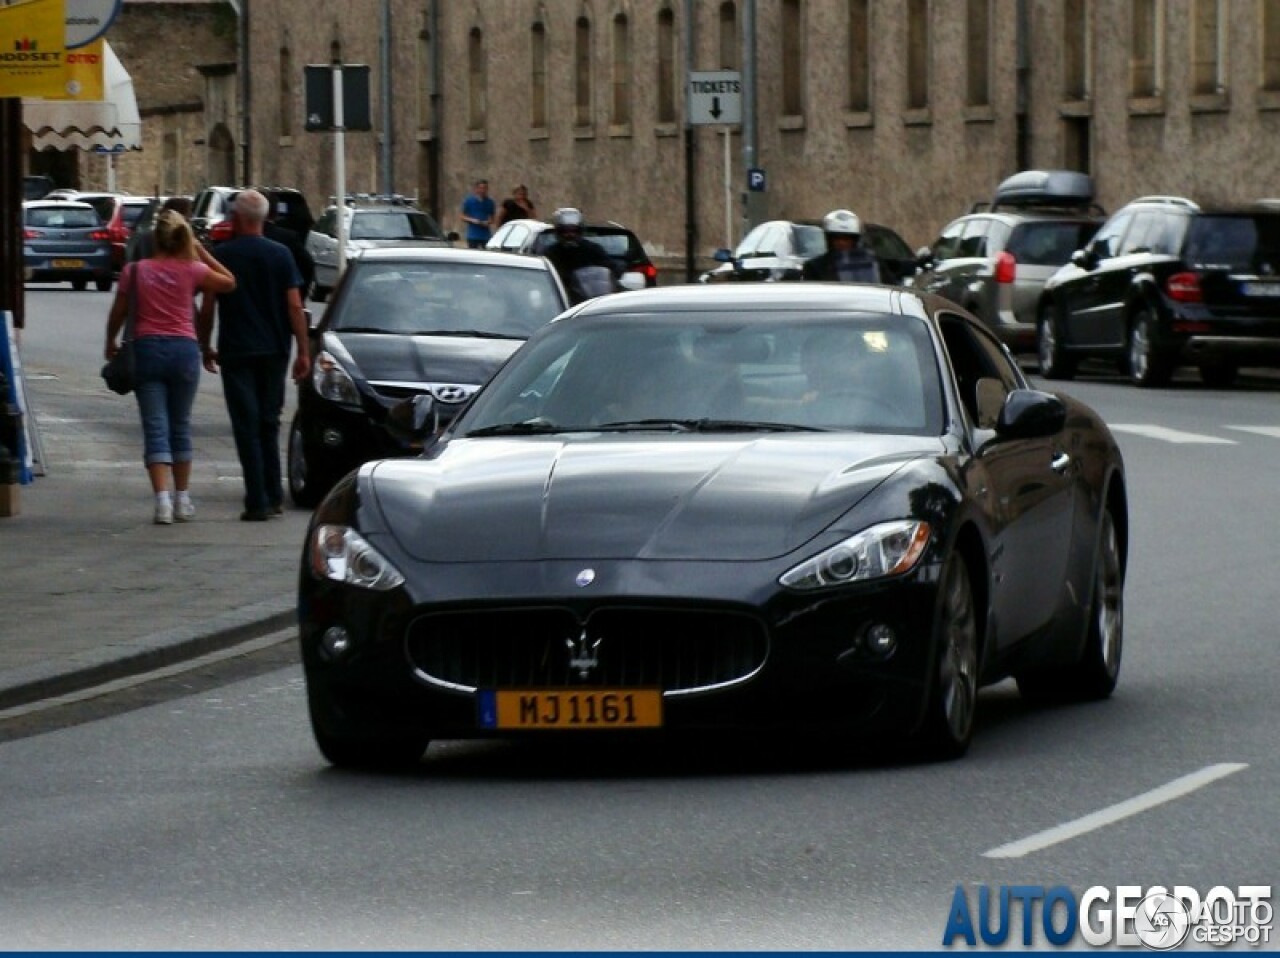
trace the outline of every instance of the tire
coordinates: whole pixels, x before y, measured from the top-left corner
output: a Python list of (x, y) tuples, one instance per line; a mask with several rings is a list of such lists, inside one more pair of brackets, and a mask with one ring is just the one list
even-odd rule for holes
[(954, 554), (946, 561), (941, 578), (941, 593), (935, 625), (935, 654), (924, 721), (917, 737), (926, 757), (935, 760), (949, 760), (961, 757), (968, 749), (973, 733), (978, 687), (979, 638), (973, 591), (967, 564), (960, 555)]
[(1075, 374), (1076, 359), (1068, 354), (1063, 346), (1060, 329), (1052, 305), (1047, 305), (1041, 309), (1037, 329), (1037, 349), (1040, 373), (1047, 379), (1070, 380)]
[(1234, 384), (1237, 378), (1239, 370), (1237, 365), (1229, 361), (1207, 361), (1199, 365), (1200, 378), (1205, 385), (1214, 388), (1227, 388)]
[(291, 500), (297, 506), (304, 508), (314, 508), (328, 491), (332, 484), (327, 477), (318, 471), (307, 455), (307, 448), (300, 420), (300, 415), (295, 413), (289, 429), (287, 451), (287, 481)]
[(307, 686), (308, 709), (314, 738), (321, 753), (330, 764), (342, 768), (383, 771), (401, 771), (411, 769), (419, 763), (430, 742), (430, 738), (423, 732), (375, 733), (346, 722), (326, 695), (309, 682)]
[(70, 280), (70, 283), (74, 291), (81, 292), (87, 290), (87, 280), (81, 279)]
[(1104, 508), (1099, 529), (1099, 544), (1095, 560), (1093, 594), (1090, 607), (1088, 633), (1079, 661), (1065, 670), (1042, 670), (1017, 676), (1016, 680), (1021, 696), (1034, 704), (1055, 704), (1106, 699), (1111, 695), (1117, 685), (1123, 650), (1123, 564), (1114, 521), (1109, 509)]
[(1146, 388), (1167, 385), (1172, 376), (1173, 368), (1171, 361), (1156, 350), (1153, 339), (1155, 321), (1149, 309), (1142, 309), (1134, 314), (1130, 327), (1128, 347), (1128, 371), (1131, 383), (1140, 387)]
[(110, 292), (114, 281), (110, 278), (95, 280), (95, 286), (98, 292)]

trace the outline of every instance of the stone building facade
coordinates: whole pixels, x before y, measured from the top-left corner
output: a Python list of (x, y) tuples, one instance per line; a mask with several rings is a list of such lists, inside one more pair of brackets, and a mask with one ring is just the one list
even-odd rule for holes
[(694, 246), (700, 263), (742, 233), (745, 169), (741, 127), (730, 129), (730, 195), (726, 205), (724, 128), (693, 126), (692, 162), (687, 162), (684, 120), (685, 70), (743, 69), (743, 19), (755, 12), (755, 165), (767, 171), (767, 189), (754, 217), (809, 219), (840, 205), (898, 229), (913, 245), (925, 244), (945, 222), (989, 196), (999, 179), (1025, 167), (1067, 167), (1094, 174), (1100, 203), (1110, 209), (1139, 193), (1178, 193), (1206, 202), (1242, 201), (1278, 193), (1276, 136), (1280, 113), (1280, 0), (317, 0), (253, 0), (250, 27), (250, 179), (299, 186), (318, 204), (335, 192), (333, 134), (303, 131), (303, 65), (336, 61), (371, 65), (374, 131), (346, 134), (346, 190), (413, 194), (449, 228), (458, 228), (457, 207), (474, 177), (487, 177), (499, 197), (524, 182), (542, 211), (577, 204), (591, 217), (630, 225), (668, 269), (682, 262), (687, 241), (686, 188), (692, 182)]

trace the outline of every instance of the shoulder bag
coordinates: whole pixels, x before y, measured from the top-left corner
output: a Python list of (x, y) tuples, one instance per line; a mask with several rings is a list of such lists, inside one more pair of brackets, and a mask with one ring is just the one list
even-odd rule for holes
[(138, 283), (136, 269), (129, 293), (126, 318), (120, 345), (116, 354), (103, 365), (101, 374), (109, 389), (121, 395), (126, 395), (134, 390), (136, 383), (136, 358), (134, 344)]

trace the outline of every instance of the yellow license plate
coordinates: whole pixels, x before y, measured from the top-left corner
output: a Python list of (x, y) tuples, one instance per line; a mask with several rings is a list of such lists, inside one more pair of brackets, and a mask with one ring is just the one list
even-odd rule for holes
[(662, 727), (662, 694), (656, 689), (585, 690), (581, 689), (505, 690), (480, 692), (480, 723), (482, 727), (503, 730), (624, 730)]
[(79, 259), (53, 259), (52, 264), (53, 268), (64, 268), (71, 269), (84, 267), (84, 261)]

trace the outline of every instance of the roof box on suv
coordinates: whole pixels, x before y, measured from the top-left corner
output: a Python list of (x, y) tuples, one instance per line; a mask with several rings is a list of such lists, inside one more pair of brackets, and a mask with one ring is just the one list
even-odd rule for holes
[(1092, 178), (1085, 173), (1067, 170), (1027, 170), (1012, 175), (999, 184), (989, 209), (1019, 207), (1089, 208), (1093, 205), (1094, 189)]

